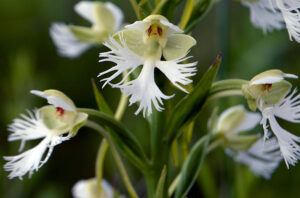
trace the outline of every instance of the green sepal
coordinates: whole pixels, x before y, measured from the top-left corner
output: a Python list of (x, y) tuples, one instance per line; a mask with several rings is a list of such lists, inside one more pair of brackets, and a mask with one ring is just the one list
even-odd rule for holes
[(99, 30), (104, 31), (104, 30), (112, 32), (114, 28), (115, 22), (115, 18), (113, 14), (110, 9), (108, 9), (106, 5), (100, 2), (95, 2), (93, 7), (93, 11), (95, 15), (95, 20), (96, 24), (95, 25)]
[(167, 172), (166, 166), (164, 166), (164, 167), (161, 174), (157, 185), (155, 194), (155, 198), (164, 198), (164, 191), (166, 178)]
[(146, 164), (148, 161), (143, 149), (137, 139), (134, 135), (135, 134), (128, 129), (128, 128), (111, 116), (103, 112), (98, 111), (93, 109), (87, 109), (79, 108), (78, 111), (81, 112), (87, 113), (89, 115), (90, 119), (92, 118), (97, 121), (97, 123), (105, 127), (107, 127), (111, 129), (112, 130), (107, 130), (116, 146), (117, 146), (119, 151), (130, 160), (135, 165), (140, 169), (143, 170), (146, 168)]
[(109, 33), (104, 31), (101, 31), (101, 32), (91, 28), (89, 28), (78, 26), (70, 25), (68, 26), (73, 35), (80, 41), (93, 44), (100, 44), (108, 40)]
[(180, 179), (176, 190), (175, 197), (176, 198), (185, 198), (188, 193), (188, 192), (196, 180), (200, 172), (206, 153), (206, 149), (208, 145), (210, 139), (210, 135), (206, 135), (196, 142), (186, 160), (183, 166), (181, 173)]
[(258, 140), (260, 136), (259, 134), (249, 135), (230, 134), (229, 134), (224, 139), (223, 146), (226, 148), (230, 148), (236, 151), (244, 151), (249, 149), (253, 144), (254, 143)]
[(77, 112), (76, 119), (73, 126), (72, 127), (69, 132), (70, 137), (72, 137), (76, 136), (78, 131), (79, 131), (80, 128), (84, 126), (88, 118), (88, 114), (79, 112), (78, 114)]
[(172, 60), (185, 56), (192, 46), (196, 45), (196, 41), (193, 37), (183, 34), (175, 34), (168, 37), (166, 45), (163, 49), (163, 55), (166, 60)]
[(93, 78), (91, 81), (93, 89), (94, 96), (99, 110), (111, 116), (113, 116), (114, 115), (112, 110), (111, 109), (108, 105), (104, 97), (101, 93), (97, 87), (96, 83), (95, 82)]
[(277, 83), (272, 84), (272, 86), (268, 92), (263, 96), (264, 105), (269, 106), (269, 105), (273, 105), (279, 103), (288, 93), (292, 86), (292, 84), (285, 80), (283, 80)]
[(205, 102), (210, 90), (212, 84), (214, 80), (219, 67), (221, 62), (221, 54), (219, 54), (214, 62), (198, 83), (192, 92), (184, 97), (175, 107), (175, 108), (171, 114), (166, 125), (167, 142), (170, 144), (172, 143), (174, 138), (179, 135), (180, 131), (179, 129), (185, 124), (189, 122), (201, 109)]

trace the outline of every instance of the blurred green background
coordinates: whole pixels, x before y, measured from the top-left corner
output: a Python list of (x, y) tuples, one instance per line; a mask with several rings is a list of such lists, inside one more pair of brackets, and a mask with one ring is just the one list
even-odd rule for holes
[[(106, 49), (103, 47), (93, 48), (76, 59), (70, 59), (57, 56), (56, 50), (48, 34), (48, 30), (52, 22), (64, 22), (68, 24), (89, 25), (73, 11), (73, 6), (79, 1), (69, 0), (60, 1), (46, 0), (31, 0), (27, 1), (13, 0), (2, 0), (0, 4), (0, 23), (1, 27), (0, 36), (0, 90), (1, 100), (0, 107), (1, 111), (0, 118), (0, 164), (2, 168), (4, 162), (2, 156), (17, 154), (19, 143), (7, 143), (7, 125), (11, 123), (13, 118), (26, 111), (45, 104), (45, 101), (30, 94), (29, 91), (33, 89), (42, 90), (50, 88), (58, 89), (70, 96), (79, 107), (96, 107), (91, 86), (91, 78), (97, 78), (98, 73), (106, 69), (110, 66), (98, 63), (98, 53)], [(193, 60), (198, 60), (198, 75), (193, 78), (196, 82), (221, 50), (224, 56), (221, 70), (218, 75), (218, 79), (233, 78), (242, 78), (249, 79), (256, 74), (270, 68), (277, 68), (289, 73), (300, 75), (299, 67), (300, 63), (300, 44), (289, 41), (287, 30), (277, 31), (264, 35), (262, 31), (254, 28), (250, 22), (248, 9), (242, 6), (237, 2), (233, 2), (223, 1), (214, 7), (192, 33), (199, 44), (192, 49)], [(9, 180), (5, 171), (1, 168), (0, 175), (0, 197), (7, 198), (60, 198), (71, 197), (71, 189), (74, 183), (81, 179), (87, 179), (94, 176), (94, 166), (96, 153), (101, 139), (96, 132), (83, 128), (75, 138), (57, 146), (48, 162), (29, 180), (26, 175), (22, 182), (18, 179)], [(201, 174), (198, 183), (192, 188), (189, 198), (210, 197), (246, 197), (300, 197), (300, 166), (292, 167), (288, 170), (283, 162), (269, 181), (254, 176), (246, 167), (233, 163), (229, 157), (225, 156), (221, 148), (209, 155)], [(147, 148), (148, 144), (144, 134), (149, 135), (149, 128), (140, 114), (137, 118), (133, 113), (137, 107), (133, 105), (127, 109), (123, 122), (134, 131)], [(104, 175), (111, 184), (120, 189), (121, 193), (126, 193), (118, 172), (114, 165), (113, 159), (108, 155), (106, 162)], [(130, 174), (141, 197), (145, 197), (144, 183), (141, 175), (131, 165), (127, 164)], [(127, 0), (115, 0), (114, 3), (124, 11), (126, 22), (131, 23), (135, 21), (135, 15)], [(103, 91), (112, 108), (116, 108), (119, 96), (119, 90), (107, 86)], [(194, 138), (205, 132), (207, 116), (197, 118)], [(217, 103), (222, 109), (242, 101), (239, 97), (224, 99)], [(300, 133), (300, 126), (281, 123), (299, 137)], [(176, 12), (176, 20), (184, 8), (182, 4)], [(34, 146), (37, 142), (28, 143), (28, 147)], [(210, 111), (213, 106), (211, 105), (203, 111)], [(299, 81), (292, 81), (296, 85), (300, 85)], [(177, 94), (175, 101), (183, 94)], [(175, 19), (172, 23), (178, 23)]]

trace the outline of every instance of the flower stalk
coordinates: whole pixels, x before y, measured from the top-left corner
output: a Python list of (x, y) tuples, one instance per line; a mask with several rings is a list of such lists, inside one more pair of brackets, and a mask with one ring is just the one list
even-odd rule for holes
[(99, 132), (101, 136), (105, 137), (109, 144), (113, 155), (121, 174), (122, 178), (130, 196), (132, 197), (130, 198), (138, 198), (138, 196), (132, 185), (128, 175), (126, 171), (125, 167), (117, 150), (114, 145), (114, 143), (111, 139), (107, 131), (102, 127), (96, 123), (92, 121), (88, 120), (85, 126), (95, 130), (95, 131)]

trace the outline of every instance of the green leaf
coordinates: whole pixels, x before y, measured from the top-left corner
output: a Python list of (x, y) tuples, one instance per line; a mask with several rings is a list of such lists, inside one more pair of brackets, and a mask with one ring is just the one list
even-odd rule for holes
[(189, 33), (203, 18), (210, 10), (212, 6), (215, 1), (213, 0), (196, 0), (194, 6), (193, 12), (188, 24), (185, 29), (185, 33)]
[(199, 174), (206, 154), (206, 150), (208, 143), (210, 139), (210, 134), (209, 134), (199, 139), (193, 147), (187, 159), (184, 164), (182, 169), (180, 178), (177, 189), (176, 190), (175, 198), (185, 198), (185, 197), (188, 193), (188, 192), (196, 180)]
[(210, 90), (212, 84), (214, 80), (220, 64), (221, 62), (221, 54), (219, 54), (214, 62), (198, 83), (192, 92), (185, 97), (176, 105), (174, 110), (171, 114), (166, 126), (167, 136), (167, 140), (168, 144), (172, 143), (174, 138), (178, 136), (180, 132), (180, 128), (185, 124), (189, 122), (201, 109), (206, 100)]
[(101, 125), (102, 126), (110, 128), (112, 130), (107, 130), (116, 146), (117, 146), (119, 151), (130, 160), (135, 165), (140, 169), (143, 170), (146, 168), (146, 164), (148, 161), (143, 149), (138, 141), (132, 132), (127, 128), (122, 123), (118, 121), (113, 117), (103, 112), (98, 111), (93, 109), (80, 108), (76, 109), (80, 112), (84, 112), (88, 114), (90, 119), (92, 118), (97, 121), (97, 123)]
[(108, 105), (105, 99), (98, 89), (96, 84), (93, 78), (91, 81), (92, 82), (93, 90), (96, 102), (99, 110), (111, 116), (113, 116), (114, 115), (112, 110), (111, 109)]
[(155, 194), (155, 198), (164, 198), (164, 189), (167, 172), (166, 167), (165, 165), (164, 167), (161, 174), (160, 178), (157, 185)]

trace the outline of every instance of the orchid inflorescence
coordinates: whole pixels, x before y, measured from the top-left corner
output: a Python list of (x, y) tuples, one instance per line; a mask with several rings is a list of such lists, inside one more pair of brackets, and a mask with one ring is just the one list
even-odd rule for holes
[[(175, 197), (185, 197), (195, 180), (188, 175), (199, 173), (202, 161), (194, 156), (203, 157), (219, 146), (237, 162), (248, 165), (254, 174), (269, 179), (282, 160), (288, 168), (295, 165), (300, 158), (300, 138), (281, 127), (277, 120), (278, 118), (293, 123), (300, 123), (300, 95), (288, 79), (298, 79), (296, 75), (288, 74), (276, 69), (265, 71), (255, 76), (250, 80), (230, 79), (213, 82), (221, 60), (221, 54), (196, 85), (191, 78), (197, 74), (197, 61), (189, 54), (191, 49), (197, 43), (188, 30), (192, 29), (194, 25), (212, 6), (206, 6), (206, 12), (198, 13), (196, 9), (203, 8), (205, 2), (211, 4), (212, 0), (205, 0), (202, 4), (198, 2), (190, 9), (185, 9), (179, 26), (172, 23), (169, 17), (165, 17), (163, 11), (164, 4), (156, 3), (152, 12), (131, 0), (139, 20), (131, 24), (123, 24), (123, 14), (120, 8), (110, 2), (82, 1), (76, 4), (74, 9), (78, 14), (91, 23), (92, 27), (86, 27), (54, 23), (50, 28), (50, 34), (59, 55), (71, 58), (79, 57), (83, 52), (92, 47), (102, 45), (108, 50), (100, 53), (100, 66), (104, 62), (112, 62), (113, 66), (99, 73), (100, 84), (103, 89), (107, 85), (120, 89), (122, 95), (115, 115), (98, 89), (94, 90), (97, 99), (99, 110), (77, 108), (71, 99), (58, 90), (31, 91), (31, 93), (46, 99), (50, 105), (23, 114), (9, 125), (9, 141), (21, 140), (20, 152), (24, 149), (25, 141), (42, 139), (36, 146), (16, 156), (5, 156), (6, 163), (3, 168), (9, 172), (9, 179), (17, 177), (21, 179), (28, 173), (29, 177), (46, 163), (56, 145), (73, 138), (81, 127), (86, 126), (99, 132), (103, 138), (96, 164), (99, 168), (94, 178), (78, 181), (72, 190), (74, 198), (121, 197), (102, 176), (102, 167), (107, 147), (110, 145), (130, 197), (138, 197), (138, 193), (134, 189), (123, 165), (119, 152), (144, 174), (148, 188), (148, 197), (171, 197), (176, 189)], [(188, 141), (193, 147), (188, 153), (175, 178), (170, 171), (172, 164), (168, 163), (173, 154), (174, 142), (187, 130), (184, 126), (195, 122), (194, 118), (205, 104), (218, 97), (229, 97), (237, 93), (245, 98), (249, 110), (243, 105), (230, 107), (219, 115), (212, 113), (208, 126), (208, 133), (202, 137), (194, 144)], [(250, 1), (242, 0), (242, 4), (250, 8), (251, 22), (265, 32), (286, 27), (291, 39), (300, 42), (300, 5), (298, 1), (276, 0), (266, 0)], [(141, 112), (152, 128), (151, 137), (152, 153), (148, 156), (135, 136), (120, 121), (127, 105), (127, 97), (129, 97), (129, 105), (137, 104), (136, 117)], [(171, 98), (175, 97), (176, 88), (186, 94), (175, 107), (172, 107)], [(157, 70), (172, 83), (157, 83)], [(165, 180), (167, 174), (175, 180), (170, 184)], [(173, 84), (173, 90), (164, 88)], [(94, 117), (102, 121), (98, 124)], [(169, 191), (163, 186), (168, 185)]]

